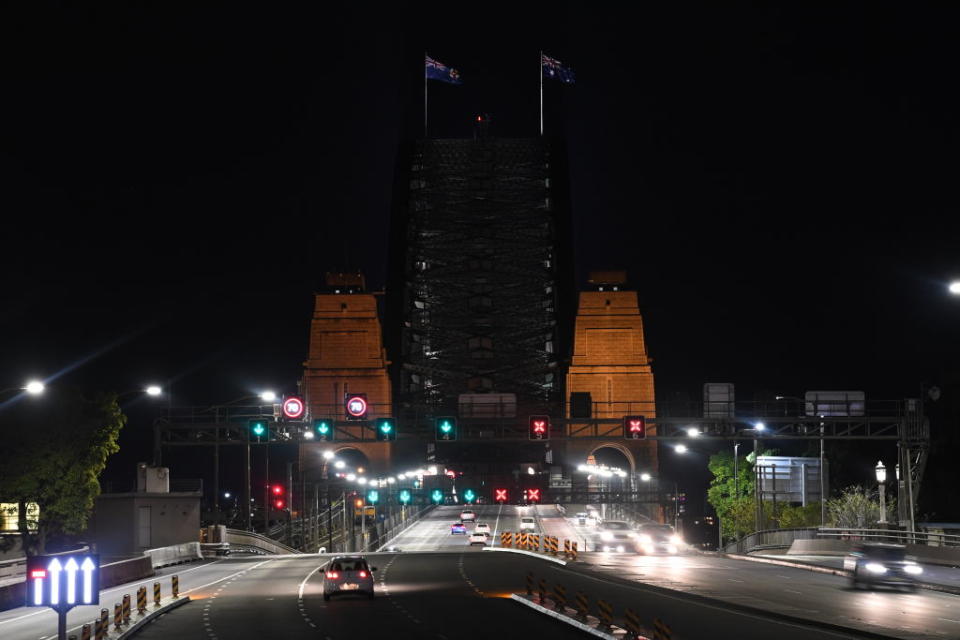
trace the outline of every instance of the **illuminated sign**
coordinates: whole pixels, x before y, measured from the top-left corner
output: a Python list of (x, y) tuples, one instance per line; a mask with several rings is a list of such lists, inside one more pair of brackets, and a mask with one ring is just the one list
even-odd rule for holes
[(645, 428), (645, 416), (624, 416), (623, 420), (624, 426), (624, 437), (628, 439), (643, 439), (646, 437)]
[(283, 415), (288, 419), (298, 419), (303, 416), (305, 409), (305, 405), (302, 399), (296, 396), (292, 396), (284, 399), (282, 406)]
[(507, 489), (503, 489), (497, 488), (499, 489), (495, 489), (495, 501), (502, 503), (508, 501), (508, 493)]
[(368, 410), (368, 406), (365, 394), (353, 394), (347, 396), (345, 400), (345, 407), (348, 417), (356, 419), (361, 419), (365, 417)]
[(27, 571), (26, 606), (46, 606), (65, 611), (75, 606), (99, 604), (99, 556), (89, 554), (65, 554), (61, 555), (33, 556), (27, 558)]

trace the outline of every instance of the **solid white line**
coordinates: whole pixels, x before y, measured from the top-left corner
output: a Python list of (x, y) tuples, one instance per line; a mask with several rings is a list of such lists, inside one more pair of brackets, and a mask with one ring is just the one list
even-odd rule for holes
[(304, 591), (305, 585), (311, 576), (329, 563), (329, 559), (328, 561), (318, 566), (311, 571), (307, 575), (300, 584), (298, 592), (298, 600), (302, 600)]
[(498, 540), (497, 535), (498, 528), (499, 524), (499, 520), (501, 515), (503, 505), (502, 502), (499, 506), (496, 519), (495, 526), (492, 538), (492, 543), (496, 546)]

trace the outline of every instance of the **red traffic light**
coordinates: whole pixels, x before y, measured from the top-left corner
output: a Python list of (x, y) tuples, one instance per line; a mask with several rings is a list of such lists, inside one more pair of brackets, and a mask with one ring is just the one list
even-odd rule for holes
[(495, 494), (495, 501), (502, 503), (508, 501), (508, 493), (507, 489), (502, 489), (498, 488), (494, 490)]
[(549, 416), (543, 415), (534, 415), (529, 416), (528, 431), (528, 437), (532, 440), (545, 440), (550, 438), (550, 420)]
[(624, 437), (628, 439), (644, 439), (646, 435), (645, 430), (645, 416), (624, 416), (623, 421)]
[(528, 502), (539, 502), (541, 498), (540, 495), (540, 488), (533, 488), (525, 490), (525, 497)]
[(273, 494), (277, 496), (282, 495), (284, 491), (282, 485), (273, 485), (271, 489)]
[(278, 499), (274, 501), (274, 505), (276, 509), (283, 509), (285, 506), (285, 501), (281, 499)]

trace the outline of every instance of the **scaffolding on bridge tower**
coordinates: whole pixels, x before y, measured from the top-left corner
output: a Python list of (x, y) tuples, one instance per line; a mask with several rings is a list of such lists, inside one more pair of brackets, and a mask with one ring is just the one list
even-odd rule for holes
[(411, 143), (401, 158), (401, 179), (394, 221), (394, 242), (402, 243), (402, 269), (395, 269), (395, 277), (402, 276), (402, 300), (396, 299), (402, 316), (396, 326), (401, 326), (397, 397), (403, 402), (427, 410), (454, 410), (461, 393), (516, 393), (518, 417), (528, 408), (546, 408), (561, 400), (560, 341), (565, 338), (561, 311), (569, 274), (568, 219), (566, 164), (562, 145), (542, 138), (505, 139), (488, 137), (482, 120), (473, 139), (427, 139)]

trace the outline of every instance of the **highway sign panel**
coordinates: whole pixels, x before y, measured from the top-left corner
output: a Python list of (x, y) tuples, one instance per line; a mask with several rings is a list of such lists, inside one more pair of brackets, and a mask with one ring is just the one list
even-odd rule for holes
[(70, 554), (34, 556), (27, 558), (27, 572), (26, 606), (43, 606), (65, 611), (75, 606), (99, 604), (99, 556), (95, 554)]

